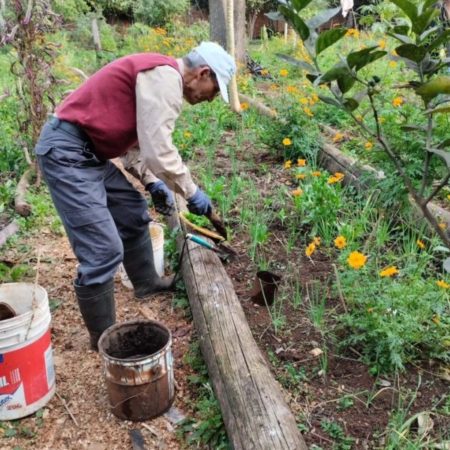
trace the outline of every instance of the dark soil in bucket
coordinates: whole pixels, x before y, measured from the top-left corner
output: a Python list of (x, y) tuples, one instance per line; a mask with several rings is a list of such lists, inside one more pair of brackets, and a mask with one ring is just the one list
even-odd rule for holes
[(119, 359), (137, 359), (152, 355), (163, 349), (169, 340), (169, 334), (163, 329), (154, 324), (147, 324), (141, 323), (130, 326), (125, 324), (123, 330), (119, 328), (114, 331), (112, 331), (104, 345), (105, 351), (111, 357)]

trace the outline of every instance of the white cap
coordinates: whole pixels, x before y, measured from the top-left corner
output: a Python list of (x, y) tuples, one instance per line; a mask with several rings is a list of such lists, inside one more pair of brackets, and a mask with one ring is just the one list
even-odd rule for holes
[(193, 49), (193, 50), (201, 56), (215, 74), (218, 82), (221, 94), (225, 102), (229, 102), (227, 87), (232, 77), (236, 71), (236, 65), (234, 59), (219, 45), (213, 42), (202, 42), (199, 46)]

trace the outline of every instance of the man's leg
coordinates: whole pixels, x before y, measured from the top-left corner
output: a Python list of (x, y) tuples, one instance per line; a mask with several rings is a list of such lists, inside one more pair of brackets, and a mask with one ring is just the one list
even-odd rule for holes
[(123, 257), (123, 245), (113, 219), (108, 209), (104, 179), (107, 163), (98, 160), (89, 149), (86, 143), (58, 129), (54, 130), (47, 124), (44, 128), (35, 150), (44, 177), (47, 182), (53, 201), (65, 228), (73, 250), (79, 262), (76, 279), (74, 285), (80, 310), (91, 337), (91, 346), (95, 349), (101, 333), (115, 322), (114, 292), (113, 279), (115, 272)]
[(148, 225), (150, 220), (147, 203), (143, 196), (131, 185), (126, 178), (112, 163), (107, 169), (105, 180), (108, 202), (108, 207), (114, 219), (123, 243), (124, 251), (123, 263), (128, 276), (133, 285), (135, 292), (135, 298), (144, 299), (149, 297), (153, 294), (171, 289), (173, 285), (173, 277), (160, 277), (155, 269), (152, 245)]

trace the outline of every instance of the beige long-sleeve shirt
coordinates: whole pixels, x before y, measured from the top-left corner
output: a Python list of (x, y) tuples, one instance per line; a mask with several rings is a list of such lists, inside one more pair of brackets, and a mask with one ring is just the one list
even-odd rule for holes
[(187, 199), (193, 195), (197, 188), (193, 181), (188, 168), (183, 162), (179, 153), (172, 141), (172, 133), (181, 110), (183, 99), (183, 88), (181, 74), (170, 66), (161, 66), (138, 74), (136, 85), (136, 101), (137, 131), (140, 151), (134, 150), (128, 152), (122, 159), (124, 166), (131, 174), (140, 179), (144, 185), (162, 179), (173, 190), (179, 193)]

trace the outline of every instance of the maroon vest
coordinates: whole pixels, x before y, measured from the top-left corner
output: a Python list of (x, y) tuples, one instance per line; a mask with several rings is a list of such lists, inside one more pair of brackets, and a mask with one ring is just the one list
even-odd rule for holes
[(68, 121), (79, 126), (88, 134), (94, 145), (96, 155), (104, 159), (110, 159), (122, 155), (130, 148), (136, 145), (138, 140), (136, 126), (136, 79), (139, 72), (149, 70), (158, 66), (167, 65), (179, 71), (178, 64), (174, 58), (152, 53), (142, 53), (122, 57), (110, 63), (98, 71), (67, 97), (56, 110), (56, 114), (59, 119)]

